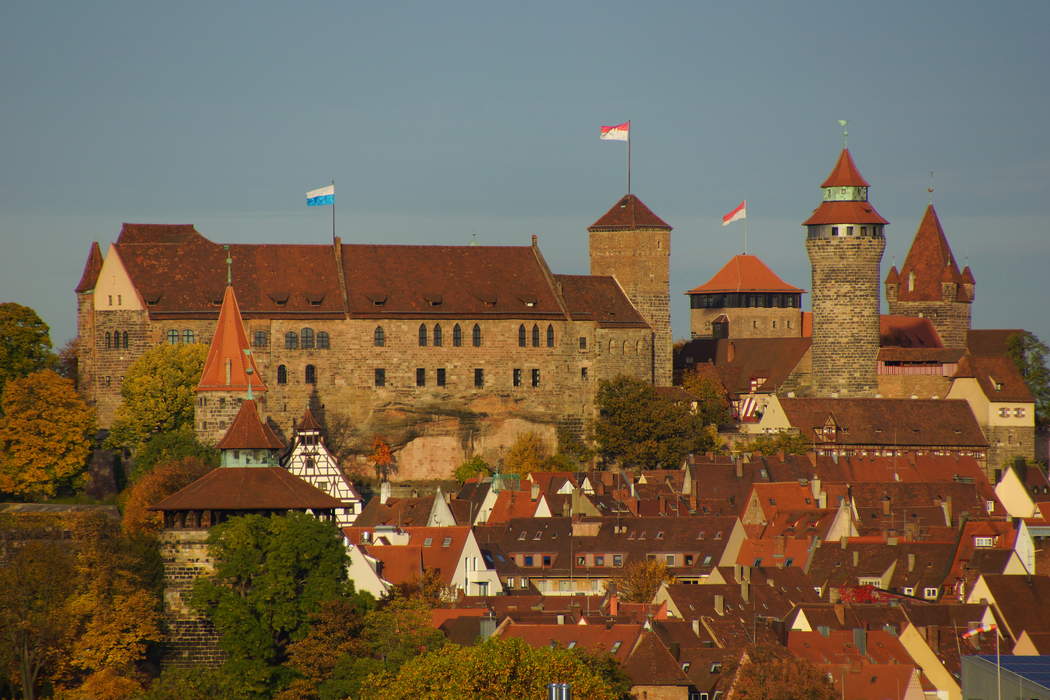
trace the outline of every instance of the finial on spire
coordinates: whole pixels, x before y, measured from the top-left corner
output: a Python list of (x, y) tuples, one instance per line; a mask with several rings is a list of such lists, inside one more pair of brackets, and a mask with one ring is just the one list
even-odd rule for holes
[(847, 149), (848, 138), (848, 134), (847, 127), (848, 121), (843, 119), (839, 119), (838, 122), (839, 126), (842, 127), (842, 135), (843, 149)]
[(934, 182), (934, 171), (930, 170), (930, 178), (929, 185), (927, 189), (929, 196), (929, 204), (931, 205), (933, 204)]
[(232, 258), (230, 252), (229, 253), (230, 247), (227, 243), (223, 247), (227, 254), (226, 257), (225, 262), (227, 266), (227, 286), (232, 286)]
[(252, 350), (244, 347), (243, 352), (248, 361), (248, 365), (245, 369), (247, 380), (247, 400), (254, 400), (251, 382), (251, 376), (253, 373), (253, 369), (251, 365)]
[(472, 239), (469, 245), (472, 246), (477, 246), (478, 244), (478, 237), (477, 233), (472, 233)]

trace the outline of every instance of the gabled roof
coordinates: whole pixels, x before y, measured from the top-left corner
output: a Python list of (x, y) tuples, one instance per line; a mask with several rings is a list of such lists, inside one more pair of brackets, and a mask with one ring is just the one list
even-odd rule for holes
[(981, 356), (966, 355), (959, 363), (955, 378), (971, 377), (976, 379), (986, 397), (993, 402), (1015, 402), (1032, 403), (1035, 399), (1013, 361), (1006, 356)]
[(221, 450), (232, 449), (263, 449), (278, 450), (283, 449), (285, 445), (269, 426), (261, 420), (254, 400), (245, 400), (226, 433), (216, 447)]
[(802, 289), (789, 285), (780, 278), (760, 259), (754, 255), (741, 254), (733, 257), (707, 282), (687, 292), (686, 294), (752, 291), (757, 292), (802, 293)]
[(773, 393), (790, 376), (811, 346), (812, 339), (808, 337), (779, 338), (696, 339), (688, 342), (675, 356), (679, 366), (675, 369), (687, 369), (698, 363), (712, 362), (726, 390), (732, 395), (750, 392), (752, 379), (764, 380), (757, 389), (763, 393)]
[(255, 467), (251, 468), (219, 467), (172, 495), (153, 506), (152, 509), (165, 511), (186, 510), (256, 511), (263, 510), (329, 510), (343, 507), (343, 503), (292, 474), (282, 467)]
[(972, 329), (967, 332), (967, 348), (972, 356), (1001, 356), (1007, 353), (1010, 337), (1025, 333), (1024, 329)]
[(588, 228), (589, 232), (649, 229), (672, 230), (670, 226), (656, 215), (636, 196), (632, 194), (627, 194), (619, 200), (602, 216)]
[(831, 187), (852, 186), (869, 187), (869, 183), (862, 177), (853, 160), (850, 151), (845, 147), (841, 152), (837, 161), (833, 169), (829, 175), (821, 185), (822, 188)]
[(935, 328), (929, 318), (898, 315), (880, 315), (880, 346), (907, 347), (943, 348), (943, 344)]
[(593, 320), (601, 327), (647, 327), (647, 323), (632, 304), (614, 278), (606, 276), (566, 275), (557, 274), (554, 278), (559, 286), (568, 311), (573, 320)]
[(579, 625), (520, 624), (507, 620), (496, 630), (495, 636), (502, 638), (519, 638), (531, 646), (539, 648), (555, 644), (562, 647), (578, 647), (593, 652), (610, 654), (618, 661), (622, 663), (628, 659), (644, 630), (642, 624)]
[(103, 260), (98, 242), (92, 242), (89, 252), (82, 274), (82, 276), (75, 289), (75, 292), (80, 293), (86, 292), (94, 289), (99, 274), (102, 266)]
[(942, 301), (941, 281), (945, 281), (959, 284), (956, 301), (973, 301), (962, 287), (964, 280), (960, 272), (934, 207), (931, 203), (927, 208), (913, 240), (905, 261), (900, 271), (900, 286), (898, 290), (898, 299), (902, 301)]
[(410, 526), (425, 526), (428, 522), (434, 506), (434, 494), (427, 496), (408, 498), (391, 497), (385, 503), (381, 503), (379, 498), (373, 497), (354, 521), (355, 526), (364, 527), (379, 525), (391, 525), (403, 527)]
[(300, 432), (319, 432), (321, 429), (321, 425), (314, 416), (309, 406), (308, 406), (305, 411), (303, 416), (296, 428)]
[(197, 390), (201, 391), (248, 392), (249, 376), (248, 369), (252, 369), (250, 384), (252, 392), (262, 392), (267, 391), (252, 355), (244, 352), (249, 346), (235, 293), (232, 286), (227, 286), (215, 331)]

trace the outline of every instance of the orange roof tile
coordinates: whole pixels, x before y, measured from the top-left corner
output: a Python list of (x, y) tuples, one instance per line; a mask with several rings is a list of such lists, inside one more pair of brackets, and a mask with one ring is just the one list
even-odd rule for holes
[(252, 355), (244, 352), (249, 346), (236, 297), (232, 286), (227, 286), (215, 331), (197, 391), (247, 391), (249, 386), (248, 367), (252, 369), (251, 390), (257, 392), (267, 391)]
[(219, 450), (232, 449), (269, 449), (278, 450), (283, 449), (285, 445), (269, 426), (260, 419), (255, 401), (251, 400), (245, 400), (226, 433), (217, 445)]
[(831, 187), (852, 186), (869, 187), (869, 183), (862, 177), (853, 160), (850, 151), (844, 148), (841, 152), (839, 157), (832, 171), (826, 179), (821, 185), (822, 188)]
[(880, 215), (868, 201), (824, 201), (814, 210), (812, 214), (802, 225), (850, 224), (888, 224), (889, 222)]
[(636, 196), (632, 194), (627, 194), (622, 198), (590, 227), (588, 231), (603, 231), (649, 229), (672, 230), (670, 226), (656, 215)]
[(959, 363), (955, 378), (970, 377), (975, 378), (988, 399), (994, 402), (1034, 402), (1034, 398), (1013, 361), (1004, 356), (994, 357), (977, 357), (967, 354)]
[(552, 642), (566, 648), (575, 641), (573, 646), (600, 653), (609, 653), (621, 663), (627, 660), (643, 632), (643, 626), (639, 624), (587, 625), (517, 624), (509, 621), (500, 625), (495, 635), (504, 638), (519, 638), (536, 648), (549, 646)]
[(749, 291), (801, 293), (805, 291), (788, 284), (776, 275), (764, 262), (754, 255), (741, 254), (733, 257), (706, 283), (686, 292), (686, 294)]
[[(942, 301), (941, 281), (961, 284), (964, 282), (934, 207), (931, 203), (926, 210), (900, 272), (901, 285), (898, 291), (898, 299), (905, 301)], [(962, 297), (957, 296), (958, 301), (973, 301), (960, 289)]]
[(343, 503), (292, 474), (282, 467), (221, 467), (215, 469), (191, 484), (153, 506), (153, 510), (223, 510), (227, 511), (286, 510), (330, 510), (343, 507)]
[(89, 254), (83, 270), (82, 276), (75, 289), (75, 292), (80, 293), (92, 290), (96, 284), (98, 276), (102, 266), (103, 260), (98, 242), (93, 242), (89, 250)]
[[(533, 518), (539, 505), (539, 499), (532, 501), (530, 491), (520, 491), (504, 490), (499, 493), (486, 522), (491, 525), (505, 523), (514, 518)], [(540, 498), (545, 497), (541, 494)]]

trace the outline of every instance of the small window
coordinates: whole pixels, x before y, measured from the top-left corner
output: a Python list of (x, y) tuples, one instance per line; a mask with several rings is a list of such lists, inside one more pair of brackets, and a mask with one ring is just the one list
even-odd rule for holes
[(521, 386), (522, 382), (522, 369), (518, 368), (514, 368), (512, 371), (512, 382), (513, 386), (517, 387)]
[(939, 591), (938, 587), (924, 587), (924, 598), (931, 600), (937, 599)]
[(665, 557), (665, 562), (667, 566), (675, 566), (676, 560), (676, 556), (673, 554), (666, 554)]
[[(170, 329), (167, 333), (168, 344), (178, 344), (180, 340), (179, 332), (174, 329)], [(115, 345), (119, 346), (119, 339), (115, 341)]]
[(455, 324), (453, 328), (453, 334), (452, 339), (454, 347), (460, 347), (462, 344), (462, 330), (460, 324)]
[(587, 339), (585, 336), (581, 336), (580, 338), (579, 336), (579, 349), (582, 350), (586, 350), (587, 348)]
[(484, 370), (481, 368), (474, 368), (474, 384), (476, 388), (480, 388), (484, 387), (485, 380), (484, 379)]
[(328, 332), (324, 331), (318, 331), (316, 337), (316, 347), (319, 349), (330, 349), (330, 341)]
[(428, 345), (428, 333), (427, 328), (425, 324), (420, 324), (418, 331), (418, 344), (420, 347), (424, 347)]
[(443, 538), (442, 545), (440, 545), (444, 548), (448, 548), (451, 545), (452, 541), (452, 537), (447, 536)]
[(298, 349), (298, 337), (296, 333), (290, 331), (285, 334), (285, 349)]
[(605, 567), (605, 559), (604, 555), (594, 555), (594, 565), (597, 567)]
[(122, 335), (122, 347), (125, 349), (129, 348), (128, 347), (128, 333), (127, 331), (123, 331), (121, 335)]
[(253, 332), (253, 338), (252, 343), (253, 347), (268, 347), (268, 333), (264, 330), (257, 330)]
[(482, 335), (480, 325), (476, 324), (472, 328), (472, 343), (474, 347), (480, 347), (482, 344)]
[(306, 384), (313, 385), (317, 383), (316, 378), (316, 369), (314, 365), (308, 364), (305, 368), (305, 374), (304, 379)]
[(540, 369), (531, 369), (531, 383), (532, 387), (540, 387)]
[(385, 387), (385, 368), (375, 368), (374, 373), (374, 385), (377, 387)]
[(552, 556), (546, 554), (542, 556), (542, 567), (548, 568), (552, 566)]
[[(183, 343), (190, 344), (195, 343), (195, 334), (193, 330), (189, 329), (185, 329), (183, 332)], [(127, 347), (125, 340), (125, 347)]]
[(584, 555), (580, 555), (576, 557), (576, 565), (579, 566), (586, 566), (586, 558)]
[(385, 332), (382, 326), (378, 326), (374, 329), (373, 338), (374, 346), (379, 347), (385, 346)]
[(623, 554), (614, 554), (612, 558), (614, 567), (623, 567)]
[(439, 386), (446, 386), (446, 372), (445, 368), (437, 368), (436, 371), (436, 384)]
[(589, 377), (588, 367), (581, 367), (580, 371), (581, 381), (587, 381)]
[(527, 332), (525, 326), (521, 323), (518, 330), (518, 343), (519, 347), (527, 347)]
[(432, 546), (433, 538), (431, 537), (426, 537), (423, 544), (424, 547), (430, 547)]
[(304, 349), (311, 349), (315, 346), (313, 329), (309, 328), (303, 328), (301, 331), (301, 347)]
[(838, 236), (839, 234), (839, 228), (836, 226), (831, 228), (831, 235), (834, 236)]
[(534, 324), (532, 328), (531, 334), (532, 338), (532, 347), (540, 347), (540, 331), (538, 325)]
[(105, 335), (105, 348), (110, 348), (112, 343), (112, 335), (110, 332), (106, 332)]
[(435, 347), (439, 347), (443, 345), (443, 335), (442, 328), (440, 324), (435, 324), (433, 331), (433, 344)]
[[(1021, 407), (1017, 407), (1014, 411), (1015, 417), (1020, 418), (1025, 417), (1025, 408)], [(126, 343), (125, 346), (126, 348)]]
[(426, 384), (426, 372), (425, 368), (416, 368), (416, 387), (424, 387)]
[(530, 567), (534, 566), (534, 557), (531, 555), (524, 555), (524, 567)]
[(612, 646), (611, 649), (610, 653), (614, 654), (619, 650), (622, 645), (622, 641), (615, 641)]
[(279, 365), (277, 368), (277, 382), (280, 386), (287, 383), (287, 369), (285, 365)]
[(549, 324), (546, 331), (546, 341), (547, 347), (555, 347), (555, 333), (552, 325)]

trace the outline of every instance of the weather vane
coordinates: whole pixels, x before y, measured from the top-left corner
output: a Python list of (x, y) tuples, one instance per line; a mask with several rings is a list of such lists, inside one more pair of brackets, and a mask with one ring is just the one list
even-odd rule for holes
[(933, 204), (934, 182), (934, 171), (930, 170), (930, 178), (929, 185), (927, 189), (929, 196), (929, 204)]
[(231, 247), (227, 244), (223, 246), (223, 247), (227, 254), (225, 261), (227, 268), (227, 286), (232, 286), (232, 258), (229, 251)]
[(842, 127), (842, 133), (843, 149), (847, 148), (848, 133), (847, 128), (848, 120), (839, 119), (838, 122), (839, 126)]

